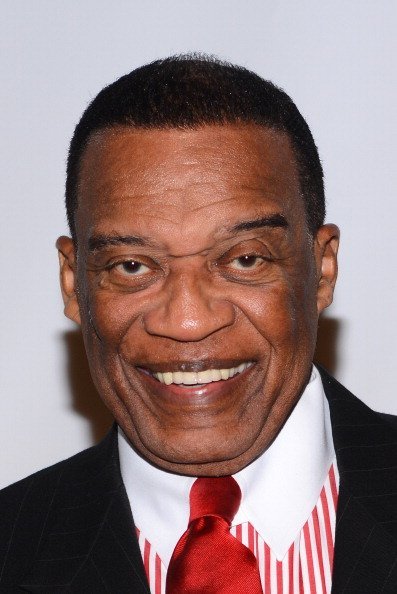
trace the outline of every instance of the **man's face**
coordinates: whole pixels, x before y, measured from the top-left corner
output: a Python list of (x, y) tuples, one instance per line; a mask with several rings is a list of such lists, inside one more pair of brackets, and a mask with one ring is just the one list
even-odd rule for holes
[(196, 475), (222, 475), (236, 472), (257, 457), (276, 436), (308, 381), (315, 344), (318, 313), (331, 302), (336, 270), (337, 229), (330, 225), (322, 227), (315, 238), (309, 235), (294, 154), (286, 135), (254, 126), (208, 126), (192, 131), (115, 129), (97, 133), (90, 141), (82, 161), (76, 222), (78, 251), (76, 256), (71, 239), (59, 238), (66, 315), (81, 322), (90, 368), (99, 393), (138, 452), (157, 465), (173, 472)]

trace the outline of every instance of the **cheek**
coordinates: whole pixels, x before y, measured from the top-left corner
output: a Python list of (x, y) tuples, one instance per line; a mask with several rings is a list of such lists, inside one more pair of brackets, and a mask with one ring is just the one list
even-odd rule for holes
[(250, 290), (250, 294), (240, 289), (235, 296), (235, 302), (243, 315), (263, 338), (275, 347), (280, 346), (286, 342), (296, 340), (303, 332), (307, 332), (310, 321), (315, 313), (316, 301), (312, 291), (308, 291), (304, 283), (288, 282), (288, 281)]
[(140, 314), (142, 307), (135, 295), (119, 294), (101, 290), (89, 293), (85, 306), (84, 316), (87, 333), (92, 336), (93, 340), (100, 343), (103, 349), (107, 351), (117, 351), (119, 346), (125, 335), (130, 329), (132, 325), (139, 323)]

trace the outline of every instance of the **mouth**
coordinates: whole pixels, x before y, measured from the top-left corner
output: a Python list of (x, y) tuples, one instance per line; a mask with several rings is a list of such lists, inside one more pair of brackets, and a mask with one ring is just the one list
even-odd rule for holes
[(168, 370), (162, 372), (158, 371), (152, 371), (148, 369), (141, 369), (155, 379), (160, 383), (168, 386), (174, 384), (182, 387), (185, 386), (189, 387), (197, 385), (203, 385), (210, 384), (214, 382), (225, 381), (230, 379), (250, 368), (254, 363), (251, 361), (246, 361), (232, 367), (215, 367), (199, 371), (190, 371), (178, 370), (174, 371)]

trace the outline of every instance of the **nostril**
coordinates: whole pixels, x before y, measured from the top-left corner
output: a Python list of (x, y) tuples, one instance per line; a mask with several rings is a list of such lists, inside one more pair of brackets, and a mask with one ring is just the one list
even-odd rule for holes
[(199, 309), (194, 312), (189, 312), (189, 316), (186, 311), (173, 307), (167, 310), (159, 309), (153, 310), (145, 316), (143, 321), (146, 332), (150, 334), (183, 341), (197, 341), (205, 338), (216, 332), (220, 331), (234, 323), (234, 311), (232, 307), (220, 308), (216, 311), (204, 311)]

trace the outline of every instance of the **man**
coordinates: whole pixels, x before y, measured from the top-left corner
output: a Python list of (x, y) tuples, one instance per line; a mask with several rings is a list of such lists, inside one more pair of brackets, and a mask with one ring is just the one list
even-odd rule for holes
[[(147, 592), (208, 592), (323, 593), (397, 593), (397, 433), (394, 418), (372, 412), (326, 373), (312, 366), (319, 314), (331, 303), (337, 271), (338, 228), (324, 222), (324, 196), (321, 164), (311, 133), (291, 99), (282, 91), (244, 69), (203, 57), (181, 57), (158, 61), (128, 74), (98, 94), (76, 128), (69, 154), (65, 199), (72, 238), (62, 237), (57, 242), (66, 315), (81, 325), (91, 372), (98, 392), (115, 417), (116, 425), (101, 444), (5, 489), (1, 495), (1, 592)], [(229, 511), (211, 511), (213, 505), (230, 507)]]

